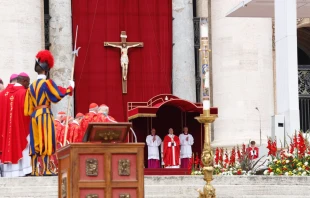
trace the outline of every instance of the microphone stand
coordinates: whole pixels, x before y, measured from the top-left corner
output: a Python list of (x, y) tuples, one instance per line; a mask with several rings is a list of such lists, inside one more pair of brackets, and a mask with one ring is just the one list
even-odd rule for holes
[(258, 107), (255, 108), (259, 113), (260, 127), (260, 147), (262, 143), (261, 132), (262, 134), (261, 129), (261, 115), (259, 110)]

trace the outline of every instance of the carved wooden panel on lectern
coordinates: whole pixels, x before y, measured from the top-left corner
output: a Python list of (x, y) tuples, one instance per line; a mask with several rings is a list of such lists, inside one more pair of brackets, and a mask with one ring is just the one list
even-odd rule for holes
[(67, 177), (63, 177), (62, 179), (61, 188), (61, 198), (66, 198), (67, 196)]
[(126, 159), (120, 159), (118, 162), (118, 171), (120, 176), (129, 176), (130, 174), (130, 160)]
[(88, 194), (88, 196), (87, 194), (85, 198), (98, 198), (100, 197), (96, 194)]
[(130, 194), (120, 194), (119, 198), (130, 198)]
[(98, 160), (94, 158), (90, 158), (86, 160), (86, 175), (89, 176), (98, 176)]

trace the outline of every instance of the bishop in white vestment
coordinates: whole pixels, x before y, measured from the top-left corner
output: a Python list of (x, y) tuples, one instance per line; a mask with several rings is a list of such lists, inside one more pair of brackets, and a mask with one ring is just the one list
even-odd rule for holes
[(188, 134), (188, 128), (186, 127), (184, 127), (183, 131), (184, 133), (179, 136), (181, 147), (180, 157), (181, 159), (181, 168), (188, 168), (189, 163), (191, 158), (192, 158), (192, 150), (191, 146), (193, 145), (194, 141), (193, 136), (190, 134)]
[(151, 135), (148, 135), (146, 139), (146, 142), (148, 146), (148, 168), (160, 168), (159, 153), (159, 146), (161, 145), (162, 141), (160, 137), (156, 135), (156, 130), (153, 128), (151, 131)]

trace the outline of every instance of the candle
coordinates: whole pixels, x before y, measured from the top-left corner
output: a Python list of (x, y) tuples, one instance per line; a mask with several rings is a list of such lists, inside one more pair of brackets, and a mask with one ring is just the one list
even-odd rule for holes
[(203, 103), (203, 110), (209, 110), (210, 108), (210, 101), (208, 100), (204, 100)]

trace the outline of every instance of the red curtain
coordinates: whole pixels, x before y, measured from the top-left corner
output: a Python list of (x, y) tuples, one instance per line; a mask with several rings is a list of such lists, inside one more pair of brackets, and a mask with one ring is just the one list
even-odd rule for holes
[[(165, 93), (171, 93), (172, 79), (172, 0), (159, 1), (155, 0), (72, 0), (73, 33), (75, 34), (77, 24), (79, 27), (77, 42), (77, 46), (81, 47), (79, 55), (76, 59), (74, 78), (76, 82), (75, 101), (75, 112), (88, 112), (88, 107), (90, 103), (105, 104), (110, 107), (110, 115), (114, 117), (119, 121), (127, 121), (127, 102), (146, 101), (150, 98), (158, 94)], [(102, 42), (121, 42), (120, 35), (121, 31), (126, 31), (127, 37), (127, 42), (144, 42), (144, 48), (133, 48), (129, 49), (129, 66), (127, 88), (127, 94), (122, 94), (122, 78), (120, 62), (120, 48), (104, 47)]]

